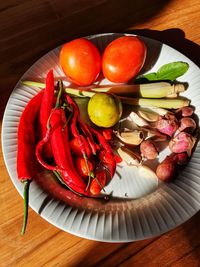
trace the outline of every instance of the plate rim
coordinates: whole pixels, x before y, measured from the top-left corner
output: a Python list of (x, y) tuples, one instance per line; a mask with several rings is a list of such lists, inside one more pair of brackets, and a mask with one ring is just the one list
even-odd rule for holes
[[(19, 188), (16, 184), (15, 179), (12, 177), (8, 163), (6, 159), (5, 145), (4, 142), (5, 136), (4, 138), (4, 133), (6, 114), (7, 110), (9, 106), (9, 102), (11, 98), (15, 93), (15, 91), (23, 77), (29, 72), (31, 68), (35, 65), (46, 55), (57, 49), (62, 46), (58, 46), (50, 50), (34, 62), (24, 73), (20, 78), (18, 82), (17, 82), (10, 95), (5, 108), (3, 116), (1, 134), (1, 138), (2, 150), (4, 162), (10, 178), (15, 187), (20, 195), (23, 197), (23, 192), (19, 190)], [(120, 240), (118, 239), (114, 240), (97, 239), (97, 238), (85, 235), (77, 234), (69, 229), (66, 230), (59, 225), (54, 222), (53, 222), (43, 214), (37, 214), (40, 215), (40, 216), (51, 224), (62, 230), (74, 235), (91, 240), (114, 243), (119, 242), (130, 242), (138, 240), (143, 240), (147, 238), (154, 237), (155, 237), (169, 231), (182, 224), (189, 219), (194, 215), (200, 210), (200, 206), (199, 209), (194, 212), (190, 217), (170, 228), (166, 231), (164, 231), (158, 234), (152, 235), (151, 234), (148, 236), (143, 238), (128, 240)], [(101, 33), (97, 34), (85, 36), (83, 37), (88, 39), (95, 38), (99, 38), (105, 36), (113, 35), (118, 34), (132, 36), (136, 36), (148, 39), (166, 46), (175, 51), (181, 54), (187, 58), (189, 62), (190, 62), (200, 70), (196, 63), (195, 63), (189, 58), (174, 48), (170, 46), (155, 39), (154, 39), (140, 35), (127, 33)], [(32, 205), (28, 205), (37, 213), (38, 213), (37, 208)]]

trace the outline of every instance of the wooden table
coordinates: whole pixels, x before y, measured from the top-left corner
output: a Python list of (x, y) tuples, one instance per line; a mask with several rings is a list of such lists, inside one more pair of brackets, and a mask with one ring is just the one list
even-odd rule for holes
[[(67, 0), (7, 0), (0, 3), (0, 101), (0, 113), (2, 122), (3, 112), (9, 96), (21, 75), (38, 59), (51, 49), (71, 39), (81, 36), (104, 32), (127, 32), (136, 33), (159, 40), (168, 44), (182, 52), (200, 66), (200, 2), (196, 0), (169, 1), (161, 0), (137, 0), (133, 1), (119, 0)], [(1, 171), (0, 182), (0, 266), (79, 266), (185, 266), (200, 266), (200, 233), (199, 228), (200, 216), (199, 212), (187, 222), (173, 230), (157, 238), (137, 242), (112, 244), (86, 240), (61, 231), (48, 223), (30, 209), (26, 236), (21, 237), (19, 233), (23, 214), (23, 202), (13, 185), (7, 172), (1, 151), (0, 158), (0, 167)]]

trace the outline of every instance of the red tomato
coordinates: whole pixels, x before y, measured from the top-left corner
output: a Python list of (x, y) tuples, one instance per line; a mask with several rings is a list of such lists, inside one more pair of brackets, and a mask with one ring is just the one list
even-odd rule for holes
[(102, 61), (102, 70), (105, 77), (112, 82), (119, 83), (123, 83), (128, 81), (137, 75), (143, 66), (145, 61), (146, 55), (146, 47), (143, 41), (137, 37), (133, 36), (125, 36), (118, 38), (111, 42), (106, 48), (103, 54)]
[(101, 57), (99, 52), (96, 46), (92, 42), (88, 40), (83, 38), (79, 38), (64, 44), (61, 50), (59, 58), (61, 67), (68, 78), (73, 82), (78, 85), (82, 86), (86, 86), (91, 84), (95, 81), (99, 74), (101, 69)]
[(85, 177), (89, 176), (88, 168), (89, 166), (89, 171), (92, 172), (93, 170), (93, 164), (89, 161), (87, 161), (88, 165), (88, 166), (87, 168), (86, 162), (84, 158), (77, 158), (75, 162), (76, 167), (78, 172), (81, 176), (81, 177)]

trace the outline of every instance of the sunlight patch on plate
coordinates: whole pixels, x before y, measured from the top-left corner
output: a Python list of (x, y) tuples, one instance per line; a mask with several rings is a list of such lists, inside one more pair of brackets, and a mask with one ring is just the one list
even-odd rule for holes
[(114, 197), (118, 198), (129, 199), (135, 199), (143, 197), (153, 192), (157, 189), (158, 184), (158, 180), (157, 176), (152, 174), (152, 170), (147, 173), (142, 166), (137, 168), (138, 167), (132, 166), (119, 166), (121, 167), (117, 167), (117, 170), (115, 175), (112, 179), (110, 183), (105, 188), (105, 193), (109, 195), (110, 194)]

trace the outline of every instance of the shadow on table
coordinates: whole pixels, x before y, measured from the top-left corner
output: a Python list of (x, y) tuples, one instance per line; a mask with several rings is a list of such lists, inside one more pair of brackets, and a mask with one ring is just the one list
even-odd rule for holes
[[(0, 69), (1, 75), (0, 86), (0, 90), (3, 95), (0, 99), (0, 120), (1, 120), (6, 103), (13, 89), (17, 82), (24, 73), (33, 63), (50, 50), (72, 39), (93, 34), (104, 32), (122, 32), (126, 29), (137, 24), (147, 21), (160, 12), (172, 0), (138, 0), (132, 1), (116, 0), (76, 1), (44, 1), (44, 11), (40, 6), (32, 8), (36, 4), (31, 0), (26, 4), (30, 7), (23, 11), (23, 19), (29, 21), (25, 24), (21, 25), (21, 14), (16, 13), (15, 17), (10, 22), (7, 26), (7, 30), (3, 32), (1, 37), (5, 44), (2, 44), (2, 50), (0, 56), (1, 60)], [(10, 0), (5, 3), (5, 9), (10, 9), (9, 4)], [(148, 8), (144, 8), (147, 3), (148, 1)], [(20, 2), (17, 10), (20, 10)]]
[(88, 245), (88, 252), (86, 252), (85, 256), (77, 260), (73, 267), (84, 266), (90, 267), (95, 266), (95, 267), (108, 266), (143, 266), (148, 267), (157, 266), (161, 266), (165, 267), (170, 266), (190, 266), (199, 266), (200, 252), (199, 245), (200, 247), (200, 233), (199, 229), (200, 211), (194, 217), (182, 225), (179, 226), (173, 230), (156, 238), (133, 242), (131, 243), (108, 243), (94, 242), (92, 247)]
[(174, 48), (185, 55), (186, 56), (200, 67), (200, 46), (197, 44), (189, 40), (185, 37), (185, 32), (178, 28), (172, 28), (162, 31), (153, 30), (147, 29), (136, 29), (129, 31), (128, 32), (128, 33), (132, 33), (154, 39), (166, 44)]
[(108, 32), (122, 32), (126, 29), (145, 22), (149, 20), (156, 15), (161, 12), (163, 8), (169, 4), (172, 0), (165, 1), (163, 0), (148, 0), (148, 6), (146, 9), (147, 1), (145, 0), (136, 0), (132, 1), (120, 0), (117, 1), (113, 0), (98, 0), (94, 1), (88, 1), (88, 4), (83, 1), (79, 3), (75, 15), (72, 13), (69, 20), (65, 13), (66, 13), (61, 7), (57, 7), (57, 15), (61, 18), (63, 23), (62, 28), (58, 29), (60, 32), (65, 30), (65, 27), (72, 26), (68, 30), (68, 34), (63, 34), (60, 42), (64, 42), (69, 39), (87, 35), (92, 34)]

